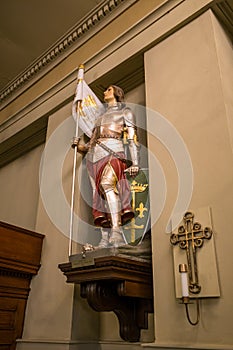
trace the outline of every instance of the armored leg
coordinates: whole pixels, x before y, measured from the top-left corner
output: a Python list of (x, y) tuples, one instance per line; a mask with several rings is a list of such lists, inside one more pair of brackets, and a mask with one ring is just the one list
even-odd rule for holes
[(120, 203), (118, 195), (112, 190), (105, 191), (105, 195), (107, 202), (110, 214), (111, 222), (112, 227), (111, 230), (109, 241), (110, 244), (116, 247), (121, 245), (125, 245), (126, 243), (123, 232), (121, 226)]
[(121, 205), (118, 194), (116, 186), (117, 182), (117, 179), (113, 169), (110, 163), (108, 163), (105, 168), (102, 175), (101, 182), (101, 189), (106, 199), (110, 216), (111, 222), (111, 227), (112, 225), (109, 241), (110, 244), (117, 247), (118, 246), (126, 244), (126, 241), (123, 232), (121, 228)]

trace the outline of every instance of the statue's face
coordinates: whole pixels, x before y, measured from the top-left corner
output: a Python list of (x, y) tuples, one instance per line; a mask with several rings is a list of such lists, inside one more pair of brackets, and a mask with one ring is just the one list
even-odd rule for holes
[(107, 103), (112, 103), (116, 102), (116, 100), (114, 94), (114, 90), (112, 86), (109, 86), (104, 92), (104, 101)]

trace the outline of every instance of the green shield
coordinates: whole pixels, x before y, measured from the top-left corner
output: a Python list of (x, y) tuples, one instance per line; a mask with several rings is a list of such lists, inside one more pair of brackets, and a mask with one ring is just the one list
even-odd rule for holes
[(124, 225), (123, 228), (125, 237), (128, 243), (133, 243), (136, 241), (140, 240), (149, 229), (149, 220), (150, 216), (149, 207), (149, 177), (148, 168), (140, 169), (140, 170), (137, 176), (133, 178), (127, 174), (127, 179), (128, 179), (131, 191), (131, 203), (135, 216), (131, 221)]

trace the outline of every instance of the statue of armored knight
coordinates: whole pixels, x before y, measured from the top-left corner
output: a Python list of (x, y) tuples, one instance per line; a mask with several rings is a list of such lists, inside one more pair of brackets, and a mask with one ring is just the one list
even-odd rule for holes
[[(96, 119), (90, 140), (86, 145), (78, 141), (77, 148), (79, 153), (86, 154), (87, 168), (93, 192), (93, 201), (92, 209), (95, 225), (101, 228), (102, 237), (98, 246), (99, 248), (114, 247), (118, 247), (127, 244), (122, 228), (123, 225), (134, 217), (130, 202), (131, 198), (130, 188), (126, 176), (126, 171), (130, 176), (135, 177), (139, 171), (139, 147), (137, 135), (137, 130), (135, 122), (135, 117), (132, 111), (124, 105), (124, 91), (116, 85), (110, 85), (104, 93), (104, 100), (107, 106), (105, 112)], [(130, 160), (127, 160), (125, 148), (126, 144), (130, 155)]]

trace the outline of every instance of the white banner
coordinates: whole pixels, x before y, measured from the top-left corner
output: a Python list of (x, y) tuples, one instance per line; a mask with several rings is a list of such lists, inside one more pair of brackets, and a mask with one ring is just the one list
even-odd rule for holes
[[(83, 77), (84, 77), (84, 67), (80, 66), (78, 73), (78, 80), (75, 97), (73, 103), (72, 109), (72, 113), (73, 117), (78, 124), (79, 128), (81, 129), (83, 133), (90, 137), (96, 120), (104, 111), (104, 106), (88, 85), (85, 81)], [(77, 113), (77, 102), (80, 101), (79, 113)], [(78, 114), (78, 120), (76, 119)]]

